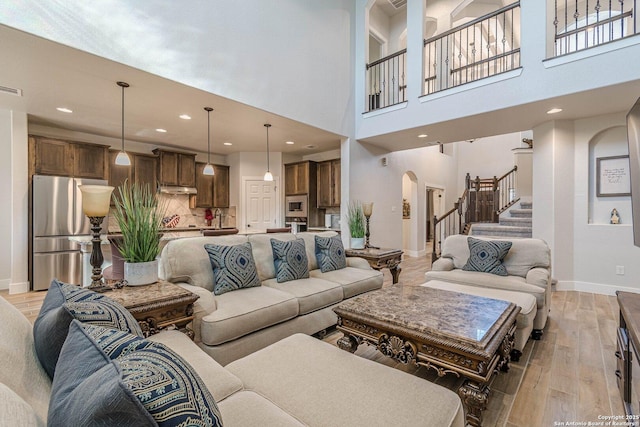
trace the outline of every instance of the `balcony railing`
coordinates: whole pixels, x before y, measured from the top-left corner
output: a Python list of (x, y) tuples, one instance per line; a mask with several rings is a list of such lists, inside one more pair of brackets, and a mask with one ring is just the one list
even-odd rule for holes
[(558, 56), (578, 51), (637, 34), (638, 28), (638, 19), (636, 12), (637, 0), (580, 0), (555, 0), (555, 17), (553, 23), (555, 28), (554, 53)]
[(367, 99), (365, 103), (367, 112), (386, 107), (406, 101), (406, 85), (405, 81), (406, 75), (406, 48), (393, 54), (366, 65), (367, 93)]
[(425, 77), (423, 94), (430, 94), (484, 78), (509, 71), (520, 67), (520, 1), (517, 2), (424, 41)]

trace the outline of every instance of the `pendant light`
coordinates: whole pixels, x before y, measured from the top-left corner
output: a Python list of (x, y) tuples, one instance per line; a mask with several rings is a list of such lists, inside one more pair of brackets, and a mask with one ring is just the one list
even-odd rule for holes
[(132, 165), (130, 159), (125, 150), (124, 133), (124, 92), (125, 88), (129, 87), (128, 83), (120, 81), (116, 84), (122, 88), (122, 131), (121, 136), (122, 144), (121, 151), (117, 155), (115, 161), (115, 165), (128, 166)]
[(266, 181), (273, 181), (273, 176), (270, 171), (269, 164), (269, 129), (272, 125), (267, 123), (268, 124), (264, 124), (265, 127), (267, 131), (267, 170), (264, 176), (263, 180)]
[(207, 115), (208, 131), (207, 136), (208, 156), (207, 163), (204, 168), (203, 171), (203, 175), (213, 176), (215, 172), (213, 167), (210, 162), (210, 113), (214, 109), (210, 107), (204, 107), (204, 110), (207, 111)]

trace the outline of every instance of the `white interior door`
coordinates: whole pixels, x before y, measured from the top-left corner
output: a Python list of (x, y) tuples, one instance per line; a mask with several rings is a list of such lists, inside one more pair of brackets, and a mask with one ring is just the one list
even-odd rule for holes
[(245, 214), (246, 222), (245, 226), (250, 229), (264, 230), (277, 226), (277, 219), (276, 188), (275, 181), (269, 182), (261, 180), (247, 180), (245, 184), (245, 203), (246, 209)]

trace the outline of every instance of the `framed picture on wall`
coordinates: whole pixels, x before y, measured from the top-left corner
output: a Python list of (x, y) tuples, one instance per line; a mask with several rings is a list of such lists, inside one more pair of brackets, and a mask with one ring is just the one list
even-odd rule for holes
[(629, 155), (622, 155), (620, 156), (601, 157), (596, 159), (596, 196), (601, 197), (630, 196), (630, 184)]

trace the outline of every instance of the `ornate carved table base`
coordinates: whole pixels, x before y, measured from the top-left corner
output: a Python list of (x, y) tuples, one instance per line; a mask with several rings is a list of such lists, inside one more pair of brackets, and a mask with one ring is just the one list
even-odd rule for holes
[(347, 249), (345, 252), (346, 256), (353, 257), (361, 257), (368, 261), (371, 267), (379, 271), (385, 268), (389, 268), (393, 280), (393, 284), (399, 283), (398, 282), (401, 269), (400, 265), (403, 251), (396, 249), (390, 249), (369, 247), (364, 249)]
[[(500, 371), (507, 372), (514, 343), (515, 320), (520, 308), (512, 303), (452, 292), (419, 287), (413, 288), (390, 287), (358, 296), (342, 303), (334, 309), (338, 317), (337, 329), (345, 334), (336, 342), (340, 348), (353, 353), (363, 343), (374, 346), (383, 354), (405, 364), (409, 363), (436, 370), (439, 376), (450, 374), (466, 378), (458, 393), (465, 407), (467, 423), (474, 427), (482, 425), (482, 411), (486, 409), (490, 390), (487, 385), (494, 374)], [(490, 319), (482, 324), (482, 319)]]

